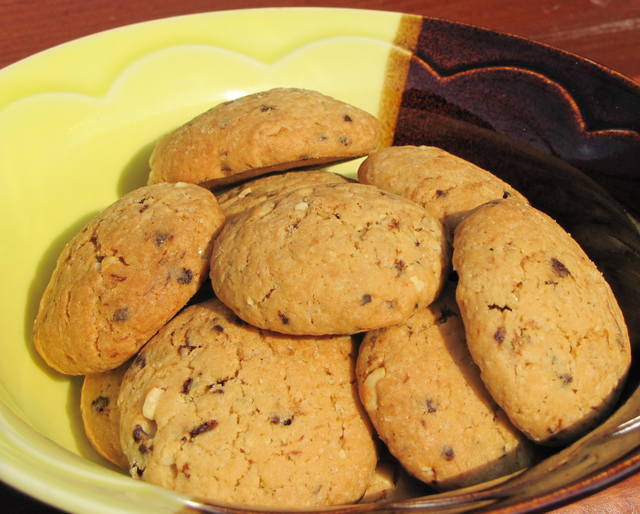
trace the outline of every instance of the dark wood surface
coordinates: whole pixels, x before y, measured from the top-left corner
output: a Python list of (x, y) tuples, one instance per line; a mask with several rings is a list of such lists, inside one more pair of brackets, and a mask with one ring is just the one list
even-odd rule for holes
[[(0, 68), (52, 46), (99, 31), (133, 23), (182, 14), (237, 8), (307, 6), (364, 8), (413, 13), (466, 23), (527, 37), (586, 57), (640, 82), (640, 0), (377, 0), (279, 1), (239, 0), (232, 2), (217, 0), (132, 0), (124, 1), (102, 0), (0, 0)], [(601, 491), (558, 508), (554, 512), (566, 514), (593, 513), (640, 513), (640, 472)], [(55, 511), (0, 483), (0, 503), (3, 511), (23, 514)]]

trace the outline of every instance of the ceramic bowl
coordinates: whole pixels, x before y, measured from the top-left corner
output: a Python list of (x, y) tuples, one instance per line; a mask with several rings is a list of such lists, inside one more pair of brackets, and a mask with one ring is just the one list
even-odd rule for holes
[[(0, 71), (0, 227), (4, 244), (0, 266), (4, 270), (0, 314), (3, 356), (0, 360), (0, 478), (15, 488), (64, 510), (90, 512), (242, 511), (236, 508), (212, 505), (132, 479), (104, 462), (90, 447), (83, 434), (78, 407), (81, 378), (62, 376), (48, 369), (32, 349), (31, 328), (40, 297), (63, 245), (96, 213), (128, 191), (145, 183), (149, 153), (157, 137), (220, 101), (277, 86), (305, 87), (318, 90), (379, 115), (389, 144), (435, 144), (488, 168), (520, 189), (534, 205), (550, 214), (575, 236), (610, 281), (629, 324), (636, 355), (627, 386), (614, 413), (603, 424), (567, 448), (551, 452), (540, 463), (518, 475), (463, 490), (428, 494), (397, 502), (351, 505), (342, 510), (524, 510), (546, 507), (598, 489), (640, 468), (640, 369), (637, 362), (640, 325), (640, 234), (636, 219), (640, 214), (640, 87), (619, 74), (579, 57), (516, 37), (434, 19), (385, 12), (295, 8), (230, 11), (179, 17), (124, 27), (71, 42), (19, 62)], [(340, 164), (335, 170), (353, 176), (358, 162)]]

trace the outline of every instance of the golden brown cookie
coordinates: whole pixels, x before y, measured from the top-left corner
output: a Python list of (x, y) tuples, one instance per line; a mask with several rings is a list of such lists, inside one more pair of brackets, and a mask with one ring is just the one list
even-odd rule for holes
[(113, 370), (85, 376), (82, 385), (80, 402), (82, 419), (85, 433), (93, 448), (103, 457), (120, 468), (129, 469), (129, 464), (121, 448), (119, 436), (119, 429), (120, 413), (117, 404), (119, 390), (123, 375), (128, 367), (128, 362)]
[(367, 333), (360, 348), (356, 369), (360, 395), (366, 410), (377, 432), (392, 453), (409, 473), (436, 488), (447, 489), (471, 485), (511, 473), (531, 464), (533, 454), (528, 442), (513, 426), (493, 401), (480, 380), (480, 375), (466, 347), (463, 326), (452, 294), (445, 294), (428, 308), (417, 310), (405, 323)]
[(49, 365), (62, 373), (79, 375), (107, 371), (122, 364), (135, 354), (139, 348), (187, 302), (207, 276), (212, 239), (223, 223), (224, 217), (212, 192), (192, 184), (178, 183), (148, 186), (132, 191), (102, 212), (64, 247), (41, 301), (33, 332), (35, 348)]
[(210, 186), (236, 182), (268, 172), (343, 160), (364, 155), (376, 147), (380, 136), (379, 122), (374, 116), (358, 108), (314, 91), (294, 88), (276, 88), (220, 104), (195, 118), (158, 141), (150, 158), (149, 183), (185, 181)]
[(359, 180), (363, 183), (372, 184), (380, 188), (408, 198), (422, 206), (442, 222), (451, 230), (475, 207), (492, 200), (511, 196), (526, 202), (525, 198), (508, 184), (489, 172), (440, 148), (427, 146), (399, 146), (385, 148), (371, 153), (361, 165), (358, 171)]
[(289, 334), (347, 334), (395, 324), (409, 316), (418, 304), (427, 305), (437, 296), (447, 269), (449, 250), (442, 225), (423, 209), (414, 203), (371, 186), (354, 183), (320, 185), (297, 189), (272, 199), (229, 219), (215, 242), (212, 255), (211, 280), (216, 295), (241, 318), (258, 327)]
[(220, 206), (227, 217), (234, 215), (258, 204), (290, 190), (305, 186), (309, 186), (321, 184), (342, 183), (348, 182), (348, 179), (335, 173), (319, 170), (308, 170), (306, 171), (295, 171), (267, 176), (254, 179), (233, 187), (217, 195)]
[(532, 439), (541, 443), (567, 442), (583, 434), (607, 413), (617, 397), (630, 363), (630, 344), (623, 316), (610, 288), (601, 274), (576, 242), (553, 220), (543, 213), (521, 202), (510, 200), (498, 200), (478, 208), (459, 225), (455, 234), (453, 264), (460, 277), (456, 293), (466, 331), (469, 348), (482, 373), (482, 379), (493, 396), (517, 426)]
[(315, 338), (286, 337), (257, 329), (242, 322), (216, 299), (184, 309), (147, 344), (125, 375), (119, 399), (121, 411), (121, 442), (131, 464), (131, 476), (174, 490), (219, 502), (256, 506), (297, 507), (328, 505), (357, 501), (370, 482), (377, 460), (372, 432), (358, 399), (354, 383), (355, 346), (351, 337)]

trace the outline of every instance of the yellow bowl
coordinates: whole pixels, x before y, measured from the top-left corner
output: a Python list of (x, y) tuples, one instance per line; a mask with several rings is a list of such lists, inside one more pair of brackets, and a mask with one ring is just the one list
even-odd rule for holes
[[(95, 214), (128, 191), (145, 183), (151, 146), (159, 136), (218, 102), (277, 86), (312, 88), (382, 116), (393, 142), (450, 144), (463, 155), (465, 141), (512, 153), (510, 158), (500, 153), (502, 164), (519, 155), (537, 170), (551, 166), (573, 186), (572, 156), (541, 148), (536, 139), (512, 141), (515, 125), (500, 120), (486, 122), (487, 96), (464, 94), (466, 81), (497, 79), (488, 72), (501, 67), (506, 78), (524, 78), (529, 86), (540, 75), (538, 95), (566, 106), (567, 117), (546, 115), (544, 126), (555, 133), (587, 135), (571, 115), (584, 109), (567, 92), (567, 84), (554, 84), (550, 70), (569, 55), (519, 39), (467, 27), (395, 13), (338, 9), (276, 8), (200, 14), (154, 21), (97, 34), (45, 51), (0, 71), (0, 228), (5, 246), (0, 257), (4, 280), (0, 303), (3, 356), (0, 360), (0, 479), (29, 494), (64, 510), (88, 512), (176, 512), (193, 500), (130, 478), (106, 463), (92, 449), (83, 434), (79, 412), (79, 378), (62, 376), (48, 369), (33, 350), (31, 328), (41, 294), (64, 244)], [(636, 468), (640, 459), (626, 447), (594, 467), (532, 494), (514, 494), (515, 501), (555, 501), (580, 492), (557, 493), (571, 481), (587, 479), (592, 471), (605, 473), (607, 480)], [(631, 107), (637, 103), (640, 93), (627, 79), (581, 59), (576, 80), (582, 85), (598, 80), (627, 91)], [(504, 56), (492, 62), (491, 44), (504, 44), (506, 38), (533, 52), (536, 70), (523, 66), (517, 73)], [(480, 491), (435, 495), (418, 504), (427, 510), (452, 501), (472, 508), (475, 501), (498, 503), (485, 486)], [(601, 189), (580, 186), (588, 198), (605, 199), (606, 211), (617, 220), (626, 215)], [(465, 69), (451, 64), (451, 48), (464, 48), (464, 40), (480, 60), (469, 59)], [(637, 399), (614, 424), (614, 428), (637, 415)], [(336, 166), (336, 171), (354, 176), (357, 161)], [(625, 225), (625, 244), (635, 244), (639, 233)], [(445, 34), (430, 46), (423, 47), (425, 34)], [(611, 461), (626, 458), (622, 471), (611, 468)], [(637, 257), (623, 261), (637, 275)], [(629, 130), (629, 152), (637, 152), (633, 133)], [(507, 115), (512, 106), (506, 101), (501, 108)], [(451, 37), (448, 51), (441, 38)], [(635, 398), (633, 388), (624, 397)]]

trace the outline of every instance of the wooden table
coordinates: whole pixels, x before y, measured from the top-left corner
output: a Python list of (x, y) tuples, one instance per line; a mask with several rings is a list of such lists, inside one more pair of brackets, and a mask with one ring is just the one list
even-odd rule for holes
[[(564, 49), (594, 60), (640, 82), (640, 0), (372, 0), (283, 1), (239, 0), (228, 2), (220, 0), (166, 0), (159, 2), (144, 0), (128, 0), (122, 3), (108, 0), (0, 0), (0, 68), (49, 47), (95, 32), (133, 23), (175, 15), (234, 8), (300, 6), (348, 7), (407, 12), (462, 22), (523, 36)], [(640, 472), (627, 478), (598, 493), (559, 508), (555, 512), (567, 514), (588, 513), (623, 513), (640, 512)], [(0, 483), (0, 504), (6, 512), (18, 513), (55, 512)]]

